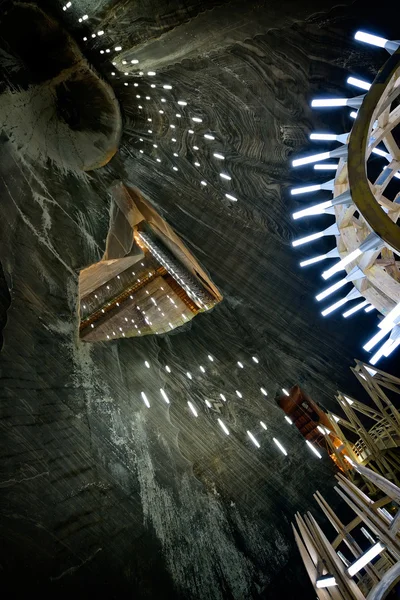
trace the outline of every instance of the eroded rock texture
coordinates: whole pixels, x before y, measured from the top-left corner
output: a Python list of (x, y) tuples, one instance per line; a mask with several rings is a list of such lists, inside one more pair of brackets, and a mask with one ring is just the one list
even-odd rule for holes
[[(353, 43), (354, 27), (370, 28), (393, 39), (399, 36), (384, 19), (385, 11), (367, 13), (365, 2), (334, 8), (332, 2), (194, 2), (143, 0), (139, 2), (76, 1), (64, 12), (60, 3), (40, 7), (74, 37), (87, 61), (113, 86), (125, 118), (120, 150), (106, 166), (87, 173), (85, 160), (74, 160), (94, 141), (114, 140), (105, 97), (92, 102), (92, 70), (79, 71), (79, 88), (64, 90), (66, 111), (53, 113), (50, 122), (43, 114), (53, 76), (10, 43), (16, 31), (2, 29), (0, 61), (4, 75), (0, 103), (0, 239), (1, 259), (9, 295), (2, 284), (1, 423), (1, 562), (3, 585), (12, 590), (87, 597), (97, 591), (107, 597), (231, 599), (313, 597), (289, 528), (294, 512), (309, 509), (315, 488), (330, 496), (333, 474), (328, 460), (313, 459), (299, 434), (285, 422), (273, 399), (280, 387), (298, 383), (315, 399), (330, 407), (336, 387), (358, 392), (348, 369), (375, 317), (366, 315), (343, 326), (341, 315), (323, 321), (313, 297), (322, 284), (316, 271), (302, 272), (289, 242), (298, 234), (331, 224), (329, 218), (297, 225), (289, 217), (295, 205), (286, 189), (311, 175), (289, 170), (289, 156), (307, 150), (307, 136), (312, 129), (347, 131), (351, 123), (346, 113), (314, 115), (309, 108), (310, 97), (324, 91), (340, 95), (349, 70), (370, 80), (386, 55)], [(130, 182), (144, 192), (200, 260), (224, 295), (222, 304), (171, 335), (97, 344), (82, 343), (78, 338), (78, 273), (103, 255), (109, 220), (109, 188), (115, 179)], [(276, 436), (289, 451), (286, 459), (271, 442)], [(248, 428), (262, 441), (257, 450), (245, 434)], [(74, 126), (78, 131), (76, 157), (69, 144)], [(211, 149), (225, 154), (223, 167), (213, 159)], [(332, 240), (309, 251), (317, 254), (333, 245)], [(217, 424), (221, 417), (231, 431), (228, 438)], [(140, 59), (139, 66), (129, 63), (126, 77), (122, 60)], [(198, 407), (198, 419), (189, 412), (188, 399)], [(100, 54), (100, 50), (121, 45), (123, 51)], [(218, 176), (222, 167), (233, 179), (226, 183)], [(209, 131), (217, 138), (211, 145), (202, 136)], [(142, 403), (141, 390), (149, 396), (150, 410)], [(192, 115), (200, 115), (204, 122), (193, 127)], [(169, 395), (170, 406), (161, 399), (160, 387)], [(225, 192), (239, 198), (236, 204), (225, 199)], [(139, 68), (158, 75), (138, 77)], [(268, 399), (260, 394), (260, 385), (268, 389)], [(80, 25), (77, 19), (86, 13), (90, 18)], [(261, 418), (269, 426), (266, 433), (259, 426)], [(181, 98), (189, 104), (182, 109), (176, 103)], [(60, 62), (66, 49), (57, 47)], [(100, 29), (105, 36), (89, 37)]]

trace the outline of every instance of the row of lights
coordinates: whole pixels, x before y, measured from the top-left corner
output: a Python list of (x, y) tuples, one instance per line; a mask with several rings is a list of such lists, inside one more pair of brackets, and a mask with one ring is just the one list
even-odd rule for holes
[[(225, 160), (225, 158), (220, 152), (214, 152), (213, 155), (217, 160)], [(231, 194), (225, 193), (226, 198), (231, 201), (236, 202), (237, 198)], [(232, 179), (227, 173), (221, 172), (220, 177), (228, 181)], [(197, 116), (192, 116), (191, 119), (194, 123), (202, 123), (202, 119)], [(215, 137), (212, 135), (207, 133), (202, 136), (207, 140), (214, 141)], [(181, 106), (187, 106), (188, 103), (184, 100), (178, 100), (177, 103)], [(172, 86), (168, 84), (164, 84), (162, 87), (167, 90), (171, 90)], [(153, 70), (146, 73), (150, 76), (155, 76), (156, 74)], [(207, 182), (205, 180), (201, 180), (200, 184), (203, 186), (207, 186)], [(183, 116), (179, 113), (175, 113), (177, 118), (181, 118)], [(179, 168), (174, 165), (172, 169), (178, 172)], [(174, 129), (177, 127), (172, 123), (169, 128)], [(194, 130), (188, 129), (189, 134), (194, 134)], [(161, 98), (161, 102), (166, 103), (166, 98)], [(150, 100), (151, 96), (145, 96), (145, 100)], [(201, 164), (196, 161), (194, 164), (199, 167)], [(138, 63), (138, 59), (135, 59), (130, 62)], [(138, 107), (140, 111), (144, 108), (139, 104)], [(141, 99), (140, 94), (136, 94), (136, 98)], [(133, 86), (138, 87), (139, 83), (135, 82)], [(144, 75), (144, 72), (139, 72), (140, 77)], [(156, 84), (151, 84), (152, 89), (156, 87)], [(164, 114), (164, 110), (160, 109), (159, 113)], [(156, 158), (156, 162), (161, 162), (161, 159)], [(128, 82), (124, 82), (125, 87), (129, 85)], [(127, 61), (123, 60), (122, 63), (127, 65)], [(152, 134), (153, 132), (149, 128), (148, 133)], [(193, 149), (198, 150), (198, 146), (194, 146)], [(144, 150), (140, 150), (140, 154), (144, 154)], [(174, 157), (178, 157), (178, 153), (174, 153)], [(111, 74), (114, 76), (117, 74), (113, 71)], [(125, 71), (124, 76), (130, 75)], [(172, 141), (177, 141), (173, 137)], [(158, 146), (153, 144), (153, 148)], [(140, 141), (144, 141), (141, 138)]]
[[(260, 443), (251, 431), (247, 430), (246, 432), (249, 438), (257, 448), (261, 447)], [(187, 403), (190, 410), (195, 417), (199, 416), (198, 410), (192, 401), (188, 401)], [(219, 417), (217, 420), (219, 425), (226, 435), (230, 435), (230, 432), (225, 423)], [(283, 454), (287, 456), (287, 451), (277, 438), (273, 437), (273, 441)], [(306, 440), (308, 446), (317, 457), (321, 459), (322, 455), (318, 451), (313, 444)], [(160, 387), (160, 393), (167, 404), (171, 403), (164, 389)], [(150, 404), (146, 395), (144, 392), (141, 392), (142, 398), (146, 406), (150, 409)], [(267, 426), (264, 421), (260, 421), (260, 425), (265, 432), (267, 430)], [(207, 357), (210, 362), (214, 362), (214, 357), (209, 353)], [(287, 416), (285, 416), (285, 420), (291, 425), (293, 424), (292, 420)], [(243, 397), (241, 393), (237, 389), (235, 392), (239, 399)], [(199, 368), (203, 375), (206, 371), (204, 367), (201, 364)], [(193, 379), (191, 372), (186, 372), (186, 376), (191, 380)], [(253, 356), (252, 359), (256, 364), (260, 363), (257, 357)], [(165, 369), (168, 373), (172, 372), (169, 366), (165, 364)], [(289, 397), (289, 392), (283, 387), (282, 392)], [(150, 368), (150, 363), (146, 360), (144, 364), (146, 368)], [(223, 401), (226, 402), (226, 396), (221, 393), (220, 396)], [(244, 368), (244, 364), (239, 361), (237, 363), (240, 368)], [(213, 407), (207, 399), (205, 402), (209, 408)], [(266, 396), (268, 392), (263, 388), (261, 388), (262, 393)]]
[[(154, 247), (152, 250), (157, 257), (167, 270), (172, 273), (185, 288), (189, 292), (193, 294), (196, 300), (201, 302), (188, 286), (182, 281), (172, 268), (158, 253)], [(229, 435), (229, 430), (220, 418), (218, 418), (218, 423), (226, 435)], [(247, 431), (249, 437), (255, 446), (259, 448), (260, 444), (251, 432)], [(286, 457), (287, 453), (285, 449), (275, 437), (273, 441)], [(231, 181), (231, 176), (224, 172), (220, 172), (220, 178), (227, 181)], [(192, 403), (188, 401), (189, 408), (196, 418), (198, 415), (196, 409)], [(141, 392), (142, 399), (147, 407), (151, 407), (146, 395), (145, 392)], [(226, 158), (221, 154), (214, 151), (213, 156), (219, 160), (223, 160)], [(226, 192), (225, 197), (230, 200), (236, 202), (237, 198)], [(92, 33), (92, 38), (104, 35), (104, 31), (101, 30), (96, 33)], [(196, 123), (202, 123), (202, 118), (195, 116), (190, 118)], [(210, 134), (204, 134), (204, 138), (211, 141), (215, 140), (214, 136)], [(161, 395), (169, 404), (169, 400), (164, 390), (160, 388)], [(78, 22), (82, 22), (88, 19), (88, 15), (83, 15)], [(102, 54), (112, 52), (108, 47), (106, 50), (99, 50)], [(165, 84), (162, 89), (171, 90), (172, 86)], [(149, 71), (147, 75), (152, 77), (157, 74), (153, 71)], [(122, 46), (116, 46), (114, 51), (118, 52), (122, 50)], [(184, 101), (177, 101), (182, 106), (186, 106), (188, 102)], [(267, 427), (263, 421), (260, 421), (261, 426), (265, 431)], [(71, 2), (69, 2), (63, 8), (65, 10), (71, 6)], [(260, 388), (263, 395), (268, 395), (264, 388)], [(236, 389), (236, 393), (240, 399), (243, 395)], [(238, 365), (240, 368), (244, 368), (243, 364), (238, 361)], [(145, 361), (145, 367), (150, 368), (148, 361)], [(130, 62), (133, 64), (140, 62), (134, 59)], [(202, 180), (200, 184), (204, 186), (208, 183)], [(143, 242), (151, 247), (151, 245), (141, 237)], [(187, 372), (187, 376), (192, 379), (191, 373)], [(175, 117), (181, 118), (181, 116), (178, 112)], [(178, 171), (178, 167), (172, 166), (174, 170)], [(213, 361), (213, 358), (209, 354), (208, 358)], [(258, 362), (257, 358), (253, 357), (254, 362)], [(166, 366), (166, 370), (170, 372), (169, 366)], [(146, 96), (146, 100), (150, 100), (150, 96)], [(175, 129), (175, 125), (171, 125), (171, 129)], [(201, 166), (197, 161), (194, 165)], [(144, 72), (140, 72), (139, 75), (143, 76)], [(87, 37), (83, 37), (84, 41), (87, 41)], [(152, 130), (148, 130), (148, 133), (152, 134)], [(193, 149), (199, 149), (195, 145)], [(225, 400), (223, 393), (221, 397)], [(113, 71), (111, 75), (116, 75)], [(126, 81), (124, 85), (129, 85)], [(154, 83), (151, 87), (156, 87)], [(140, 94), (136, 96), (140, 99)], [(321, 456), (312, 448), (314, 452)], [(122, 61), (123, 63), (127, 64), (126, 61)], [(137, 83), (134, 87), (138, 87)], [(122, 336), (126, 336), (123, 332)], [(112, 333), (115, 337), (115, 332)], [(178, 154), (174, 153), (176, 157)], [(190, 130), (193, 134), (193, 130)], [(282, 390), (286, 393), (286, 390)], [(121, 326), (120, 329), (122, 331)]]

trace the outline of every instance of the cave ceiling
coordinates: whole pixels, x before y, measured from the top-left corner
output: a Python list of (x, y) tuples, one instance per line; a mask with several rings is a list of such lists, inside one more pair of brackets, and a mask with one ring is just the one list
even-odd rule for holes
[[(360, 47), (352, 38), (357, 27), (394, 39), (400, 36), (387, 16), (391, 3), (385, 1), (378, 14), (364, 3), (303, 0), (275, 2), (152, 0), (75, 0), (63, 11), (63, 2), (0, 3), (0, 247), (1, 439), (1, 572), (6, 588), (87, 598), (95, 590), (107, 597), (231, 599), (313, 597), (289, 527), (295, 512), (309, 510), (315, 489), (331, 494), (334, 472), (326, 455), (320, 461), (310, 453), (298, 431), (286, 423), (275, 399), (280, 390), (298, 384), (315, 400), (332, 409), (337, 388), (356, 396), (360, 388), (349, 370), (355, 358), (365, 359), (361, 342), (376, 323), (376, 314), (361, 315), (343, 325), (340, 313), (324, 320), (314, 298), (321, 286), (319, 269), (300, 270), (300, 259), (332, 248), (333, 239), (319, 241), (311, 249), (293, 251), (291, 239), (315, 230), (316, 222), (294, 223), (290, 214), (298, 205), (290, 196), (289, 187), (310, 181), (310, 170), (291, 171), (290, 158), (307, 150), (310, 131), (321, 129), (343, 133), (352, 126), (347, 112), (312, 114), (309, 101), (317, 94), (349, 95), (344, 83), (348, 73), (371, 80), (386, 57), (383, 51)], [(79, 340), (79, 275), (104, 256), (110, 224), (112, 191), (119, 184), (135, 187), (177, 234), (224, 297), (219, 304), (169, 333), (107, 342)], [(396, 359), (382, 363), (382, 368), (396, 375)], [(271, 440), (277, 436), (289, 453), (285, 458)], [(257, 449), (245, 433), (251, 430), (262, 445)], [(318, 226), (332, 224), (329, 217), (319, 217)], [(218, 418), (229, 428), (227, 436), (219, 425)]]

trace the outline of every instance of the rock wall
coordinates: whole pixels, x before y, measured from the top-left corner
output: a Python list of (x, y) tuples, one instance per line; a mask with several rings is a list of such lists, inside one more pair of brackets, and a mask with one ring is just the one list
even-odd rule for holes
[[(369, 327), (371, 316), (343, 327), (340, 315), (328, 321), (319, 316), (313, 297), (321, 285), (317, 274), (302, 273), (289, 242), (300, 232), (289, 216), (294, 206), (286, 189), (308, 176), (289, 171), (289, 156), (306, 148), (309, 130), (328, 125), (331, 117), (311, 115), (309, 98), (325, 89), (339, 95), (348, 69), (369, 78), (385, 56), (355, 45), (350, 38), (356, 24), (372, 27), (362, 3), (332, 9), (328, 1), (318, 8), (326, 12), (312, 17), (313, 4), (285, 2), (277, 6), (248, 2), (193, 3), (144, 1), (136, 3), (75, 2), (72, 13), (62, 14), (61, 5), (52, 9), (82, 46), (77, 17), (90, 12), (87, 27), (104, 28), (109, 36), (159, 74), (159, 81), (170, 81), (174, 91), (198, 111), (224, 151), (239, 202), (227, 203), (218, 174), (203, 143), (199, 154), (209, 186), (202, 190), (193, 162), (193, 148), (186, 132), (178, 136), (179, 170), (175, 173), (168, 124), (176, 110), (170, 101), (161, 119), (156, 98), (139, 114), (135, 88), (120, 78), (113, 85), (126, 119), (120, 151), (106, 166), (86, 174), (73, 165), (35, 159), (28, 149), (14, 143), (7, 126), (7, 112), (0, 96), (0, 254), (9, 296), (2, 286), (1, 417), (1, 565), (5, 584), (10, 590), (85, 597), (97, 592), (109, 597), (231, 599), (312, 597), (289, 526), (295, 512), (309, 509), (315, 489), (330, 495), (333, 473), (327, 457), (320, 461), (309, 452), (300, 434), (286, 423), (273, 398), (279, 389), (298, 383), (315, 399), (330, 406), (336, 386), (355, 389), (348, 367), (360, 350), (363, 328)], [(166, 336), (92, 344), (78, 341), (78, 270), (102, 258), (109, 221), (109, 189), (115, 178), (137, 185), (195, 253), (225, 297), (211, 313), (198, 316), (191, 324)], [(3, 40), (2, 67), (7, 75), (4, 94), (10, 94), (17, 59)], [(98, 40), (85, 50), (98, 72), (111, 81), (111, 64), (99, 54)], [(28, 108), (35, 99), (35, 87), (19, 88)], [(350, 119), (341, 114), (329, 126), (345, 131)], [(285, 458), (271, 441), (276, 436), (289, 452)], [(250, 429), (262, 444), (258, 450), (247, 437)], [(152, 143), (157, 139), (162, 163), (157, 163)], [(188, 399), (198, 407), (197, 419), (188, 410)], [(227, 437), (218, 425), (218, 417), (230, 428)], [(149, 396), (150, 409), (140, 399), (142, 390)], [(146, 151), (141, 155), (140, 135), (147, 139)], [(167, 391), (169, 406), (160, 397), (160, 387)], [(35, 134), (45, 143), (45, 126)], [(147, 118), (153, 118), (151, 136), (147, 133)], [(260, 394), (260, 385), (268, 390), (268, 398)]]

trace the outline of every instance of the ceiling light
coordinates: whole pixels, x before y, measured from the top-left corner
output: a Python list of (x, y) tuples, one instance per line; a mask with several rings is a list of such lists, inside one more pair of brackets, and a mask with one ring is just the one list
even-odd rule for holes
[(369, 303), (367, 302), (369, 301), (365, 300), (356, 305), (352, 308), (343, 313), (343, 317), (346, 318), (347, 318), (359, 310), (360, 310)]
[(273, 440), (274, 442), (284, 455), (287, 456), (287, 452), (280, 442), (275, 438), (273, 438)]
[(339, 233), (336, 223), (326, 229), (326, 230), (314, 233), (308, 236), (299, 239), (292, 242), (292, 246), (295, 247), (302, 245), (320, 238), (326, 235), (338, 235)]
[(314, 169), (317, 170), (337, 170), (338, 164), (339, 163), (318, 163), (314, 165)]
[(319, 161), (324, 160), (330, 158), (330, 152), (323, 152), (325, 153), (321, 153), (314, 155), (298, 159), (292, 161), (292, 166), (294, 167)]
[(306, 440), (306, 444), (308, 445), (315, 455), (321, 459), (322, 457), (322, 455), (316, 449), (309, 441), (310, 440)]
[(386, 316), (379, 324), (379, 328), (384, 329), (390, 325), (393, 326), (400, 315), (400, 301)]
[(341, 299), (321, 312), (321, 315), (325, 317), (326, 316), (330, 314), (342, 306), (348, 301), (347, 297)]
[(334, 284), (316, 296), (316, 301), (320, 301), (327, 297), (331, 294), (339, 289), (348, 283), (347, 278), (345, 277)]
[(371, 88), (371, 83), (352, 77), (347, 78), (347, 83), (354, 86), (367, 91)]
[(233, 196), (229, 194), (225, 194), (225, 197), (230, 200), (236, 202), (237, 200), (238, 199)]
[(150, 404), (145, 393), (143, 392), (141, 392), (141, 395), (144, 402), (147, 407), (150, 408)]
[(266, 388), (261, 387), (260, 390), (263, 395), (266, 396), (268, 395), (266, 390), (264, 389)]
[(284, 393), (287, 397), (288, 396), (290, 395), (288, 391), (284, 388), (282, 388), (283, 395)]
[(326, 255), (319, 255), (301, 262), (300, 263), (300, 267), (304, 267), (321, 261), (326, 259)]
[(379, 330), (363, 347), (364, 350), (369, 351), (380, 341), (390, 332), (393, 327), (389, 326), (384, 329)]
[(334, 274), (340, 271), (340, 270), (344, 270), (347, 265), (358, 258), (362, 253), (362, 251), (359, 247), (342, 259), (332, 267), (326, 271), (322, 272), (322, 276), (325, 280), (329, 278)]
[(260, 424), (264, 430), (267, 430), (267, 428), (266, 424), (262, 421), (260, 421)]
[(260, 448), (260, 444), (251, 432), (247, 430), (247, 434), (253, 443), (257, 448)]
[(291, 425), (293, 424), (293, 422), (286, 414), (285, 416), (285, 420)]
[(295, 188), (291, 190), (291, 195), (296, 195), (321, 190), (321, 184), (314, 184), (316, 185), (304, 186), (306, 187)]
[(329, 574), (319, 577), (316, 581), (316, 587), (319, 588), (324, 588), (328, 587), (337, 586), (336, 578)]
[(312, 100), (311, 105), (313, 107), (331, 107), (346, 106), (348, 102), (348, 98), (341, 98), (333, 99), (335, 98), (332, 98), (328, 99), (316, 99)]
[(191, 411), (195, 417), (198, 417), (198, 414), (193, 404), (189, 401), (187, 403)]
[(218, 422), (221, 428), (222, 428), (226, 435), (229, 435), (229, 431), (225, 424), (223, 422), (220, 418), (218, 418)]
[(396, 41), (390, 41), (384, 38), (370, 34), (366, 32), (362, 31), (357, 31), (355, 35), (356, 40), (376, 46), (384, 48), (391, 53), (396, 51), (399, 47), (400, 43)]
[(313, 133), (309, 136), (311, 140), (319, 140), (319, 141), (323, 140), (330, 141), (334, 141), (338, 138), (336, 134), (322, 133)]
[(164, 390), (165, 389), (160, 388), (160, 392), (162, 396), (165, 401), (165, 402), (169, 404), (170, 402), (168, 397)]
[(292, 214), (292, 219), (296, 220), (303, 217), (324, 214), (326, 209), (332, 207), (332, 201), (328, 199), (328, 201), (303, 209)]
[(350, 577), (352, 577), (357, 573), (372, 560), (384, 550), (385, 550), (385, 546), (383, 546), (379, 541), (365, 552), (355, 561), (348, 567), (347, 572)]

